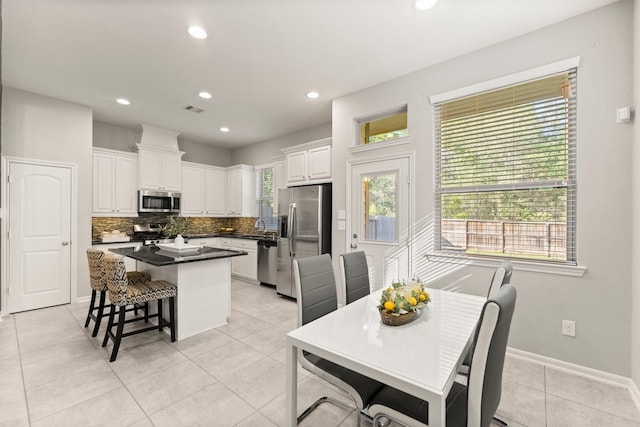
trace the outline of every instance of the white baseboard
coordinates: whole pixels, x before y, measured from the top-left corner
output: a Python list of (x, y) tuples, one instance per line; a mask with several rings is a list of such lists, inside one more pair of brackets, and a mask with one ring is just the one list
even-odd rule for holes
[(91, 298), (90, 294), (89, 296), (77, 297), (76, 296), (75, 303), (81, 303), (90, 302)]
[(590, 368), (548, 357), (509, 347), (506, 352), (509, 356), (521, 359), (526, 361), (560, 370), (596, 381), (619, 387), (626, 388), (629, 392), (637, 408), (640, 410), (640, 391), (634, 381), (630, 378)]

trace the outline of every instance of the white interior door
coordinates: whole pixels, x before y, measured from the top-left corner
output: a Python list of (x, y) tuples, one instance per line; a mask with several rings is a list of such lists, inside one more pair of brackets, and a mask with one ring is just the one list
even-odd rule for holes
[(9, 166), (8, 204), (8, 227), (9, 231), (8, 248), (8, 311), (12, 313), (66, 303), (70, 303), (71, 284), (71, 168), (11, 162)]
[(395, 279), (407, 279), (410, 273), (409, 254), (410, 193), (410, 157), (402, 157), (394, 159), (352, 164), (351, 169), (350, 223), (348, 229), (347, 244), (352, 252), (361, 250), (366, 253), (372, 291), (387, 285)]

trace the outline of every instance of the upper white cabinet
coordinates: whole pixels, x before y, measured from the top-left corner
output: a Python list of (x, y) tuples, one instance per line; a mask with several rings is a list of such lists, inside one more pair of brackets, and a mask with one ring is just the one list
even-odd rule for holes
[(94, 216), (137, 216), (138, 164), (138, 155), (118, 151), (93, 148), (93, 176), (92, 211)]
[(181, 191), (181, 158), (184, 153), (179, 151), (167, 151), (153, 148), (145, 147), (138, 144), (139, 162), (139, 180), (140, 188), (145, 189), (151, 189), (171, 191)]
[(182, 162), (182, 185), (181, 214), (184, 216), (223, 216), (226, 214), (225, 207), (225, 201), (226, 169), (193, 163)]
[(285, 154), (286, 181), (288, 186), (304, 185), (331, 181), (331, 138), (327, 138), (320, 140), (287, 148), (282, 150)]
[(245, 217), (250, 217), (255, 216), (256, 201), (255, 198), (255, 183), (254, 170), (253, 166), (243, 165), (238, 165), (227, 168), (226, 201), (226, 211), (228, 216)]

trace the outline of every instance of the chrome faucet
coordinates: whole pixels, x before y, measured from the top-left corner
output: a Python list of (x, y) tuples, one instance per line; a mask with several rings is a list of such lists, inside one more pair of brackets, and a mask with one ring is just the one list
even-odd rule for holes
[(254, 225), (254, 227), (256, 230), (260, 230), (265, 231), (266, 229), (266, 224), (264, 220), (260, 216), (256, 221)]

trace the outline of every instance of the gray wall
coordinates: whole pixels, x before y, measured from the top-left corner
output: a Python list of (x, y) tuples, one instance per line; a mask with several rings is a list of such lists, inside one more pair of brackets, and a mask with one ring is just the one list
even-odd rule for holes
[[(640, 104), (640, 0), (635, 0), (633, 17), (634, 27), (634, 51), (633, 55), (634, 63), (633, 82), (634, 104), (636, 108), (633, 142), (633, 156), (632, 160), (633, 170), (633, 221), (632, 225), (633, 235), (633, 253), (632, 260), (637, 260), (640, 255), (640, 144), (640, 126), (638, 119), (637, 108)], [(631, 342), (632, 348), (631, 353), (632, 369), (631, 376), (636, 385), (640, 385), (640, 263), (632, 262), (633, 285), (632, 298), (632, 321)]]
[(73, 242), (77, 260), (77, 297), (90, 295), (88, 279), (88, 269), (85, 252), (91, 243), (92, 164), (92, 110), (88, 107), (11, 88), (4, 87), (2, 99), (2, 155), (32, 159), (68, 163), (77, 165), (77, 202), (78, 206), (77, 241)]
[(332, 128), (330, 123), (322, 125), (291, 134), (236, 149), (232, 151), (232, 164), (240, 164), (257, 165), (271, 162), (284, 156), (280, 149), (308, 142), (331, 137)]
[[(403, 104), (408, 105), (411, 142), (407, 148), (380, 149), (375, 155), (384, 156), (403, 151), (415, 151), (416, 169), (415, 221), (423, 227), (416, 232), (429, 231), (433, 209), (433, 143), (433, 113), (427, 97), (437, 94), (576, 56), (582, 57), (578, 73), (578, 196), (577, 251), (579, 264), (588, 267), (582, 278), (520, 271), (514, 271), (513, 281), (518, 291), (518, 300), (509, 342), (510, 347), (625, 376), (631, 375), (631, 224), (631, 180), (632, 126), (615, 123), (616, 106), (632, 105), (632, 1), (624, 0), (603, 8), (522, 36), (335, 100), (333, 104), (333, 210), (346, 209), (346, 161), (353, 157), (346, 148), (356, 142), (354, 118), (385, 110)], [(461, 285), (467, 292), (485, 294), (492, 273), (491, 269), (483, 267), (458, 267), (435, 285), (442, 286), (471, 274)], [(333, 253), (343, 253), (347, 248), (345, 231), (338, 231), (334, 223)], [(561, 335), (562, 319), (575, 320), (577, 332), (575, 339)], [(422, 271), (443, 266), (427, 263)], [(420, 261), (420, 250), (412, 258)]]
[[(113, 124), (96, 121), (94, 121), (93, 134), (93, 145), (97, 147), (129, 152), (136, 146), (138, 135), (138, 130)], [(230, 163), (231, 157), (231, 150), (188, 140), (178, 137), (178, 145), (180, 150), (185, 152), (181, 160), (192, 162), (223, 167), (233, 165)]]

